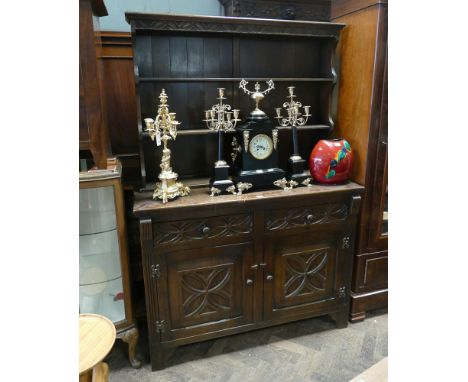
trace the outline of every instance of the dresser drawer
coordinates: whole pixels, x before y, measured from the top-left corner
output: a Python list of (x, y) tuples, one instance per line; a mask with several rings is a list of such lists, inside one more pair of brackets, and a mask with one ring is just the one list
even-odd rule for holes
[(252, 234), (253, 230), (253, 220), (251, 214), (239, 214), (237, 215), (230, 215), (214, 217), (210, 217), (199, 219), (190, 219), (178, 221), (158, 223), (153, 223), (153, 236), (155, 245), (175, 244), (209, 239), (235, 237), (239, 237)]
[(266, 212), (265, 217), (265, 231), (270, 232), (304, 227), (345, 221), (348, 217), (349, 213), (348, 203), (344, 201), (342, 202), (313, 206), (295, 207), (287, 209), (279, 209)]

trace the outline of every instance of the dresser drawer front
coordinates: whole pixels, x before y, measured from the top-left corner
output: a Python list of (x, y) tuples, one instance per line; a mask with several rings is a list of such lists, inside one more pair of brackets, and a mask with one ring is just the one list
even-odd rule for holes
[(295, 207), (287, 209), (274, 210), (266, 213), (265, 222), (265, 231), (272, 232), (318, 225), (345, 221), (348, 217), (349, 213), (349, 208), (347, 202), (336, 203), (313, 206)]
[(170, 222), (156, 223), (153, 226), (154, 245), (173, 244), (210, 239), (237, 237), (253, 234), (253, 220), (251, 214), (234, 215), (211, 217), (203, 219), (192, 219)]

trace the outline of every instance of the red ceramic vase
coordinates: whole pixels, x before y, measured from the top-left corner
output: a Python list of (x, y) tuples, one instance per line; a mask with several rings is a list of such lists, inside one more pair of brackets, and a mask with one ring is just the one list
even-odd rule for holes
[(309, 163), (310, 171), (313, 177), (317, 182), (331, 184), (344, 182), (348, 179), (352, 167), (353, 157), (352, 149), (347, 141), (343, 139), (333, 139), (329, 140), (320, 140), (313, 149), (310, 156)]

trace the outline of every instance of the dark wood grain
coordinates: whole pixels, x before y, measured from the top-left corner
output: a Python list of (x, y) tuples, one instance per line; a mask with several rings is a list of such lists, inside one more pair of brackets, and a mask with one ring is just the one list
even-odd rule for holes
[[(93, 19), (94, 15), (104, 15), (105, 8), (102, 1), (80, 0), (79, 5), (79, 108), (79, 128), (80, 150), (87, 150), (91, 151), (96, 167), (102, 169), (107, 168), (107, 157), (109, 153), (108, 137), (108, 133), (105, 115), (105, 106), (100, 82), (103, 76), (99, 55), (100, 43), (96, 44), (96, 39), (99, 40), (99, 35), (95, 35), (93, 23)], [(99, 28), (99, 23), (96, 16), (94, 23)]]
[[(329, 314), (336, 320), (339, 327), (344, 327), (349, 310), (349, 296), (356, 221), (363, 187), (352, 182), (341, 186), (314, 186), (307, 188), (249, 193), (239, 196), (227, 195), (210, 197), (206, 189), (194, 189), (189, 197), (179, 199), (165, 205), (151, 199), (151, 193), (136, 193), (133, 212), (140, 220), (140, 229), (152, 365), (153, 370), (163, 368), (170, 348), (186, 344), (315, 316)], [(154, 328), (164, 321), (163, 331)], [(305, 217), (293, 211), (308, 211)]]
[(226, 16), (267, 18), (295, 20), (329, 21), (331, 4), (331, 0), (277, 0), (273, 1), (265, 0), (219, 0), (224, 7)]
[(332, 135), (346, 138), (353, 149), (355, 162), (351, 177), (355, 182), (367, 186), (363, 199), (363, 207), (359, 222), (358, 240), (353, 279), (353, 290), (350, 319), (354, 321), (363, 318), (366, 310), (384, 306), (387, 286), (388, 249), (388, 234), (382, 234), (383, 215), (388, 175), (387, 152), (388, 148), (387, 137), (388, 124), (387, 117), (387, 83), (388, 79), (387, 68), (387, 1), (347, 0), (334, 0), (332, 6), (332, 20), (346, 23), (339, 45), (341, 71), (340, 76), (338, 114), (338, 120)]
[[(207, 132), (202, 113), (216, 103), (217, 87), (226, 87), (227, 102), (233, 107), (241, 110), (243, 120), (253, 108), (253, 101), (238, 90), (238, 81), (243, 78), (256, 79), (278, 79), (275, 91), (270, 93), (262, 103), (262, 108), (273, 118), (274, 108), (283, 104), (288, 93), (287, 86), (295, 86), (297, 95), (303, 103), (311, 106), (312, 116), (308, 121), (311, 129), (301, 129), (300, 154), (307, 159), (315, 143), (332, 130), (334, 122), (331, 113), (332, 94), (336, 83), (334, 68), (334, 50), (343, 24), (219, 17), (127, 13), (126, 16), (132, 27), (138, 104), (137, 120), (140, 140), (141, 171), (143, 183), (157, 181), (161, 152), (141, 129), (143, 118), (155, 116), (159, 93), (164, 87), (169, 97), (170, 110), (177, 113), (180, 135), (175, 142), (171, 142), (172, 166), (181, 178), (210, 177), (217, 152), (217, 137)], [(280, 134), (280, 166), (286, 168), (291, 151), (290, 132), (284, 129)], [(231, 136), (225, 138), (225, 157), (229, 159)], [(176, 155), (184, 151), (184, 156)]]

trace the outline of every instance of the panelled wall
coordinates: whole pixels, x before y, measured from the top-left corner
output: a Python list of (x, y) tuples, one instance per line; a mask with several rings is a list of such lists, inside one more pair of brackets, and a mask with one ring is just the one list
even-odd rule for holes
[(106, 102), (106, 113), (109, 130), (109, 137), (113, 154), (118, 156), (122, 160), (124, 185), (138, 188), (140, 176), (140, 171), (136, 100), (133, 58), (133, 52), (130, 33), (124, 32), (101, 32), (101, 39), (102, 43), (101, 56), (105, 75), (103, 89)]

